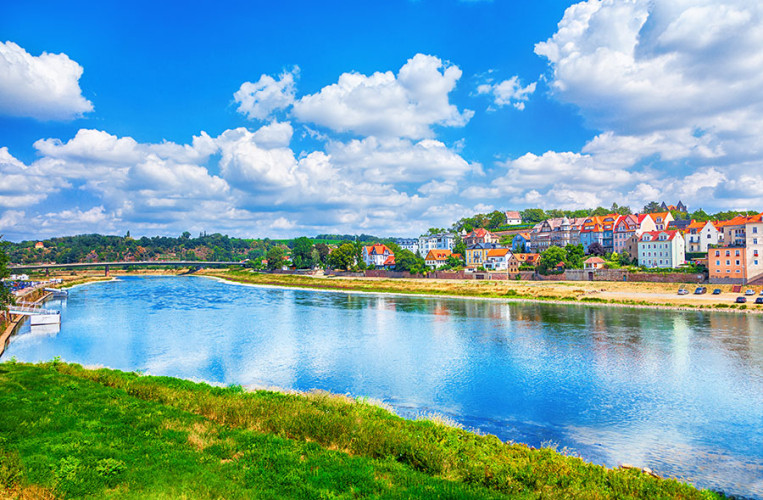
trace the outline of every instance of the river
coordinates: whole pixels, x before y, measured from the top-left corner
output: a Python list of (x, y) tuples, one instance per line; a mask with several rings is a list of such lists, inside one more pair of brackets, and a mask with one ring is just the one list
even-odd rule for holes
[(685, 312), (572, 305), (556, 305), (312, 291), (245, 286), (197, 277), (126, 278), (73, 288), (65, 302), (48, 302), (48, 307), (62, 309), (63, 325), (58, 334), (24, 328), (13, 338), (3, 358), (34, 362), (60, 357), (65, 361), (225, 384), (305, 390), (318, 389), (382, 400), (406, 417), (435, 413), (451, 418), (465, 427), (534, 446), (548, 445), (610, 467), (629, 462), (703, 487), (763, 499), (763, 316), (716, 312)]

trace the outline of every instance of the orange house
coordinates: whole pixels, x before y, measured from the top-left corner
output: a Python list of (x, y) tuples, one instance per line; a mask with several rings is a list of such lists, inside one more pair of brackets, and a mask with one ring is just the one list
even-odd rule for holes
[(746, 247), (720, 247), (718, 248), (710, 248), (708, 251), (708, 264), (709, 278), (712, 280), (738, 280), (741, 284), (746, 278)]

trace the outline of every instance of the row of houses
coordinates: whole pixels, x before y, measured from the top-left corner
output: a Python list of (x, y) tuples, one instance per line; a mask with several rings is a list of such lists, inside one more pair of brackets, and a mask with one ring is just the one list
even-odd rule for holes
[(582, 244), (587, 254), (591, 245), (597, 243), (603, 247), (604, 251), (621, 253), (625, 251), (634, 256), (638, 254), (638, 241), (644, 233), (667, 230), (674, 220), (670, 211), (657, 213), (620, 215), (614, 214), (581, 218), (552, 218), (535, 225), (531, 231), (516, 235), (513, 241), (513, 249), (517, 250), (523, 247), (526, 251), (541, 253), (550, 247)]

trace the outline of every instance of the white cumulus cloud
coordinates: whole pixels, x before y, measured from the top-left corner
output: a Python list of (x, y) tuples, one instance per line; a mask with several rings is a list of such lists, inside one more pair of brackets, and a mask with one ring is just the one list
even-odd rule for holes
[(30, 117), (40, 120), (72, 120), (93, 109), (92, 103), (83, 97), (79, 84), (79, 80), (83, 72), (83, 68), (65, 54), (53, 54), (45, 52), (38, 56), (34, 56), (15, 43), (8, 41), (0, 44), (0, 114), (22, 117)]
[(434, 135), (432, 127), (436, 125), (456, 127), (464, 126), (474, 114), (469, 110), (460, 111), (449, 100), (449, 95), (463, 73), (457, 66), (445, 63), (436, 56), (417, 54), (402, 66), (396, 76), (392, 71), (374, 73), (369, 76), (357, 73), (343, 73), (336, 83), (325, 87), (317, 93), (305, 96), (294, 103), (293, 115), (301, 121), (317, 124), (339, 132), (352, 132), (363, 136), (404, 137), (413, 139), (430, 138)]
[(496, 105), (501, 106), (511, 105), (520, 111), (525, 108), (525, 104), (536, 89), (537, 82), (531, 83), (523, 87), (518, 75), (511, 78), (496, 84), (490, 83), (486, 83), (478, 86), (477, 91), (480, 94), (487, 94), (492, 96)]
[(244, 82), (234, 96), (235, 101), (239, 104), (237, 111), (245, 115), (250, 119), (264, 120), (270, 116), (274, 111), (288, 108), (294, 101), (296, 91), (295, 80), (299, 73), (299, 68), (295, 66), (292, 70), (285, 71), (276, 79), (264, 73), (257, 82)]

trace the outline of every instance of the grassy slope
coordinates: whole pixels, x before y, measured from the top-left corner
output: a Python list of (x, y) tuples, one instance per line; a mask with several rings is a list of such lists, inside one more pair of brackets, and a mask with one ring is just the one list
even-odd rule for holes
[(86, 370), (76, 365), (54, 363), (35, 365), (8, 363), (0, 365), (0, 498), (11, 493), (37, 498), (47, 494), (63, 497), (164, 498), (279, 498), (388, 497), (490, 498), (508, 495), (514, 498), (716, 498), (673, 480), (662, 480), (630, 470), (609, 470), (547, 449), (533, 450), (429, 421), (407, 421), (368, 403), (322, 394), (303, 396), (265, 392), (245, 393), (239, 388), (217, 388), (171, 378), (142, 376), (110, 370)]

